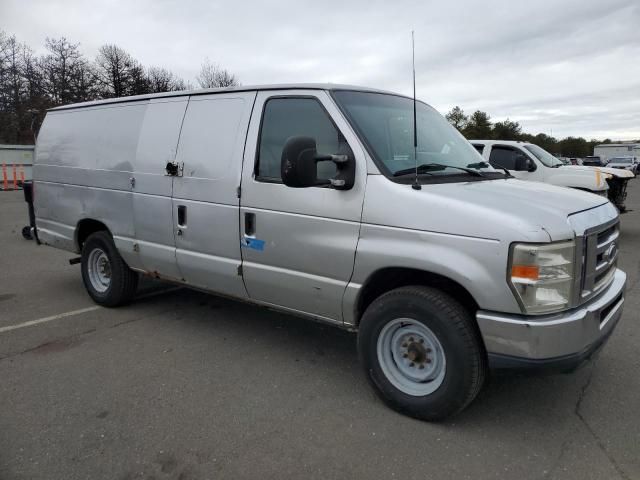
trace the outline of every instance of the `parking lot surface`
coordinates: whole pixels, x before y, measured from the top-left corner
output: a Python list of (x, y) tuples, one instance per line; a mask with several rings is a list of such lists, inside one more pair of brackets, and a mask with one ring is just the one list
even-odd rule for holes
[(600, 355), (574, 374), (540, 377), (493, 377), (470, 408), (447, 423), (431, 424), (405, 417), (385, 407), (373, 394), (357, 362), (356, 335), (265, 309), (166, 284), (144, 282), (138, 300), (125, 308), (107, 309), (94, 305), (83, 288), (79, 267), (67, 264), (72, 255), (22, 239), (20, 231), (28, 216), (21, 192), (0, 192), (0, 479), (212, 479), (219, 478), (304, 479), (389, 478), (640, 479), (640, 286), (640, 180), (631, 180), (628, 202), (631, 211), (621, 217), (622, 231), (620, 265), (629, 278), (624, 317)]

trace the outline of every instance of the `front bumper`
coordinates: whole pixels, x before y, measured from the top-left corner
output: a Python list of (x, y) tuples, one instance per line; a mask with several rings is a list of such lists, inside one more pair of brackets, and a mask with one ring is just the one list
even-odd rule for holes
[(616, 270), (613, 281), (605, 291), (580, 307), (555, 314), (540, 316), (533, 316), (506, 314), (483, 311), (477, 312), (477, 320), (488, 354), (490, 367), (494, 369), (538, 370), (550, 370), (569, 371), (575, 369), (585, 360), (589, 358), (606, 342), (622, 315), (626, 282), (626, 274), (620, 270)]

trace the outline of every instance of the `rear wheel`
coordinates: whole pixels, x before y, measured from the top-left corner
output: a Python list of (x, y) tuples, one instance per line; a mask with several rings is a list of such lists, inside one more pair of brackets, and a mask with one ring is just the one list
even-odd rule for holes
[(358, 347), (360, 358), (371, 384), (385, 403), (396, 410), (414, 417), (431, 421), (444, 419), (464, 409), (475, 397), (482, 386), (486, 373), (486, 357), (478, 331), (469, 312), (455, 299), (436, 289), (420, 286), (397, 288), (376, 299), (368, 308), (362, 318), (358, 339)]
[(137, 290), (138, 276), (136, 272), (132, 271), (124, 261), (118, 252), (109, 233), (104, 231), (100, 231), (90, 235), (85, 242), (82, 249), (82, 257), (81, 268), (84, 285), (92, 299), (98, 304), (109, 307), (114, 307), (130, 302)]

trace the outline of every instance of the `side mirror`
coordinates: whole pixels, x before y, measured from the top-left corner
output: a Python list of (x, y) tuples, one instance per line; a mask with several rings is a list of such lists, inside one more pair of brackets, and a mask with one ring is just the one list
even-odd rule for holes
[(515, 158), (515, 171), (525, 171), (532, 172), (536, 170), (536, 166), (534, 162), (529, 158), (523, 155), (517, 155)]
[[(304, 188), (314, 186), (329, 185), (338, 190), (347, 190), (353, 187), (355, 180), (355, 159), (353, 153), (346, 143), (341, 144), (341, 153), (330, 155), (321, 155), (317, 154), (316, 141), (311, 137), (295, 136), (288, 139), (284, 146), (281, 159), (281, 175), (284, 185), (295, 188)], [(331, 161), (335, 163), (337, 171), (335, 178), (327, 180), (317, 180), (317, 163), (321, 161)]]

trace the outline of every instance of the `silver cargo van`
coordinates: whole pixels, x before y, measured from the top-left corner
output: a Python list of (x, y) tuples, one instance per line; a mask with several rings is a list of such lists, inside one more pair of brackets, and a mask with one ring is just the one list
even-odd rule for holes
[(140, 273), (323, 321), (358, 332), (359, 357), (371, 384), (384, 401), (397, 410), (422, 419), (438, 420), (464, 409), (478, 393), (489, 369), (552, 369), (570, 371), (595, 352), (611, 334), (622, 313), (626, 275), (616, 267), (619, 223), (616, 208), (601, 196), (548, 185), (520, 181), (486, 163), (476, 150), (428, 104), (417, 103), (417, 151), (413, 146), (413, 100), (400, 95), (364, 88), (332, 85), (279, 85), (149, 95), (71, 105), (49, 110), (39, 135), (34, 172), (34, 190), (37, 233), (43, 243), (81, 254), (81, 272), (88, 293), (98, 304), (113, 307), (132, 300)]

